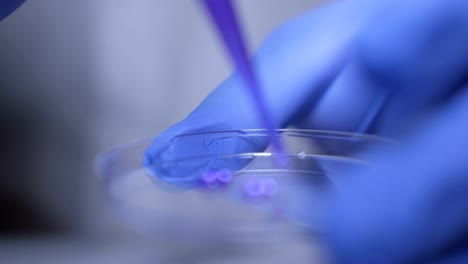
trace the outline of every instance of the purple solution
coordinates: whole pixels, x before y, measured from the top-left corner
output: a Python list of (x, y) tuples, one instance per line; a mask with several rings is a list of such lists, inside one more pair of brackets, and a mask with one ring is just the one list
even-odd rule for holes
[(278, 193), (278, 185), (276, 181), (276, 180), (268, 178), (264, 179), (251, 179), (245, 182), (244, 185), (244, 194), (249, 198), (259, 198), (261, 197), (266, 198), (270, 198), (274, 196)]
[(221, 169), (223, 170), (211, 171), (207, 171), (203, 173), (202, 174), (200, 178), (203, 185), (211, 187), (215, 187), (219, 185), (223, 186), (222, 185), (230, 183), (232, 180), (232, 176), (233, 176), (231, 171), (227, 169)]
[(285, 165), (287, 161), (283, 145), (275, 133), (276, 126), (269, 111), (253, 67), (248, 56), (248, 54), (235, 13), (231, 0), (202, 0), (202, 1), (210, 14), (223, 40), (226, 47), (230, 54), (232, 59), (244, 81), (253, 100), (260, 118), (263, 124), (268, 131), (270, 141), (278, 157), (279, 165)]

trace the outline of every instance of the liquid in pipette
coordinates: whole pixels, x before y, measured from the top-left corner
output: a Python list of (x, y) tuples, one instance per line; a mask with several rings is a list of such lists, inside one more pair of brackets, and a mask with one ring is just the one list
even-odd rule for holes
[(244, 81), (246, 87), (253, 100), (262, 123), (268, 131), (270, 141), (278, 157), (277, 162), (282, 166), (286, 165), (287, 161), (283, 144), (276, 135), (275, 130), (277, 127), (270, 112), (262, 91), (261, 86), (249, 57), (238, 20), (236, 18), (234, 7), (231, 0), (202, 0), (222, 38), (223, 42), (230, 54), (232, 60), (236, 66), (239, 73)]

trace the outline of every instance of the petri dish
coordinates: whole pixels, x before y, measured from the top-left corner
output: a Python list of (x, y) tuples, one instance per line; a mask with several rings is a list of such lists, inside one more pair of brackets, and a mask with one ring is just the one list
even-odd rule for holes
[(152, 141), (146, 140), (118, 147), (100, 155), (97, 160), (96, 166), (108, 204), (116, 218), (138, 231), (177, 239), (192, 240), (203, 239), (244, 241), (273, 240), (281, 233), (293, 230), (301, 232), (316, 232), (317, 222), (325, 210), (327, 193), (338, 184), (341, 171), (361, 168), (367, 164), (369, 149), (392, 144), (392, 141), (376, 136), (341, 132), (294, 129), (281, 129), (274, 131), (286, 147), (286, 163), (278, 162), (278, 158), (268, 145), (268, 132), (263, 129), (212, 131), (183, 134), (174, 137), (150, 155), (150, 160), (145, 156)]

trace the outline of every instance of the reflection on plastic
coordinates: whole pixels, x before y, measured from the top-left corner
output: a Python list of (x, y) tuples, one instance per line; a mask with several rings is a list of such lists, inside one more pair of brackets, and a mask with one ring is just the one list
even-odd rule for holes
[(229, 232), (229, 239), (235, 239), (237, 234), (241, 233), (245, 236), (249, 236), (255, 232), (267, 233), (278, 232), (280, 226), (289, 225), (300, 226), (312, 229), (323, 212), (326, 193), (340, 181), (340, 171), (363, 166), (368, 148), (377, 145), (388, 145), (388, 141), (375, 137), (338, 132), (295, 130), (276, 130), (286, 144), (289, 162), (286, 167), (278, 167), (275, 161), (275, 153), (270, 151), (268, 144), (268, 133), (264, 130), (218, 131), (180, 135), (172, 139), (151, 159), (152, 163), (142, 167), (142, 158), (151, 142), (146, 141), (113, 150), (102, 156), (98, 167), (113, 208), (120, 217), (139, 229), (146, 229), (156, 232), (168, 232), (173, 236), (184, 236), (180, 232), (185, 229), (184, 233), (192, 236), (201, 235), (205, 236)]

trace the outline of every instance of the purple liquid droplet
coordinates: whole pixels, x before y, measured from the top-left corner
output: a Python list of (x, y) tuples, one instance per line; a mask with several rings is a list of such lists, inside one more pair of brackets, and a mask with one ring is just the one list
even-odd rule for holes
[(227, 169), (224, 169), (217, 172), (217, 179), (221, 182), (226, 184), (232, 181), (232, 173), (231, 171)]
[(261, 197), (270, 198), (276, 195), (277, 194), (279, 189), (276, 180), (272, 179), (253, 179), (246, 181), (244, 184), (244, 192), (247, 197), (253, 198), (257, 198)]
[(278, 192), (279, 189), (276, 180), (272, 179), (265, 179), (263, 183), (263, 194), (266, 196), (271, 197), (275, 196)]
[(214, 171), (207, 171), (203, 173), (202, 172), (201, 178), (202, 182), (206, 184), (210, 184), (214, 183), (217, 179), (217, 173)]
[(261, 196), (261, 193), (259, 181), (255, 179), (247, 181), (244, 185), (244, 193), (249, 197), (253, 198)]

